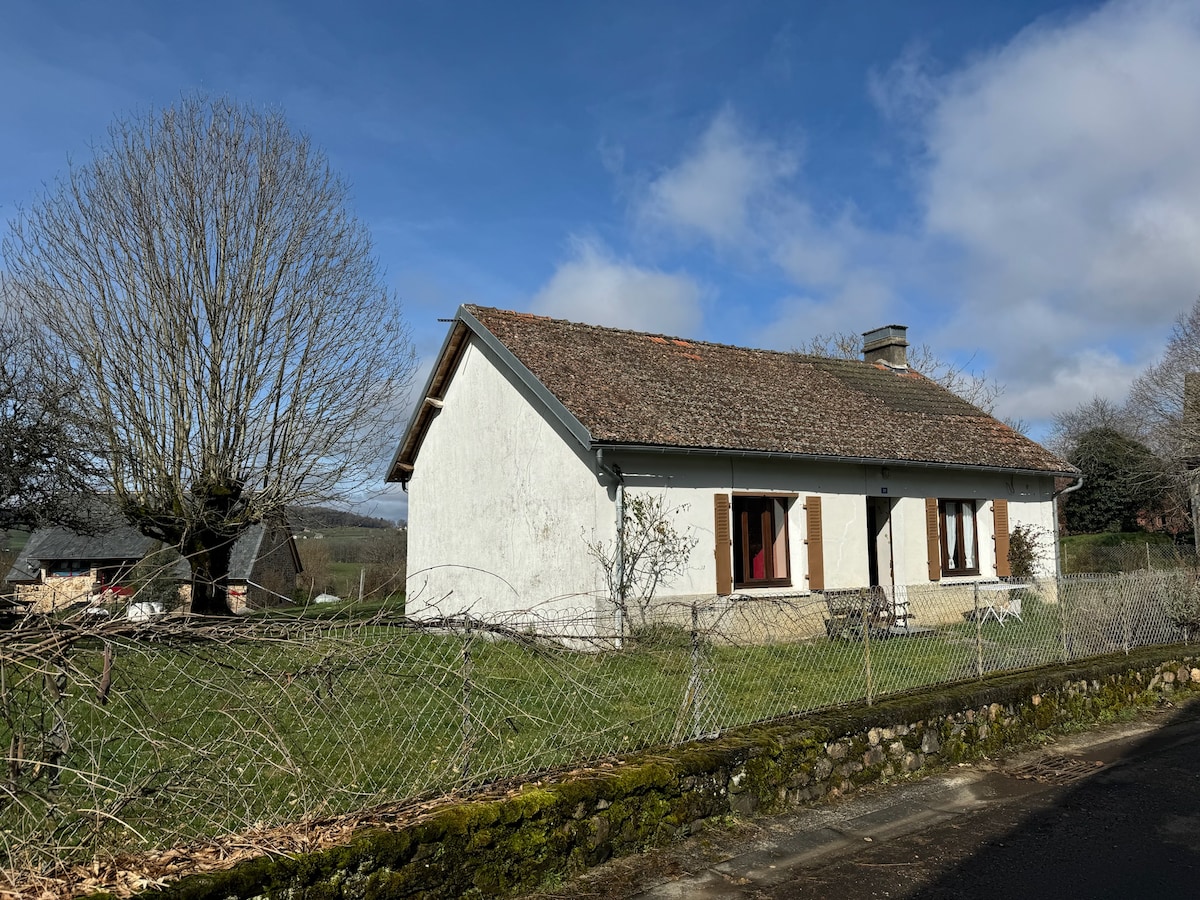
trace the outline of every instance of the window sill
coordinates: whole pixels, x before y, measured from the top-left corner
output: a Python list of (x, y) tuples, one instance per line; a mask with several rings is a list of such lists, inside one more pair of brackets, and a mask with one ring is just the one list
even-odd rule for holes
[(774, 586), (770, 587), (748, 587), (736, 588), (730, 596), (734, 599), (751, 599), (808, 596), (812, 593), (809, 589), (792, 586)]
[(994, 575), (967, 575), (945, 576), (938, 582), (933, 582), (934, 584), (953, 585), (967, 585), (989, 583), (996, 583), (998, 580)]

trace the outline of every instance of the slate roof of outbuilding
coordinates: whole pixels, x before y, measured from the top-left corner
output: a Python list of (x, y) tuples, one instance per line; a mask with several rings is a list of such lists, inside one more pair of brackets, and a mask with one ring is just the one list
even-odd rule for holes
[[(468, 305), (461, 308), (506, 348), (585, 428), (593, 445), (621, 444), (686, 449), (745, 451), (858, 460), (880, 460), (960, 467), (982, 467), (1069, 474), (1076, 471), (1069, 463), (922, 375), (862, 361), (832, 359), (682, 339)], [(420, 434), (402, 446), (396, 461), (414, 463)]]
[[(12, 583), (35, 582), (40, 576), (41, 563), (62, 560), (78, 560), (90, 563), (115, 563), (140, 560), (154, 552), (171, 577), (181, 580), (190, 578), (191, 568), (174, 547), (162, 547), (161, 542), (142, 534), (126, 523), (113, 510), (100, 515), (94, 534), (84, 534), (62, 527), (40, 529), (32, 534), (4, 580)], [(262, 523), (250, 527), (239, 536), (231, 552), (229, 577), (236, 581), (250, 580), (266, 530)]]

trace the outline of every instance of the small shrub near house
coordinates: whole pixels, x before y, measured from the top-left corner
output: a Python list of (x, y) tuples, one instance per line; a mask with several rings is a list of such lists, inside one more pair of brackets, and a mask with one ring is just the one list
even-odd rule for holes
[(1008, 558), (1012, 578), (1027, 579), (1033, 578), (1037, 571), (1037, 566), (1045, 551), (1049, 536), (1045, 529), (1031, 524), (1021, 524), (1010, 532)]

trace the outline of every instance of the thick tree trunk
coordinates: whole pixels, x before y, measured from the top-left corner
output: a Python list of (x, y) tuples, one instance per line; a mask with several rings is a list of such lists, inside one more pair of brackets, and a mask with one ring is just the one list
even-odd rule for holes
[(184, 551), (192, 567), (193, 577), (192, 582), (191, 613), (197, 615), (230, 615), (232, 611), (227, 602), (228, 579), (233, 540), (227, 537), (208, 534), (196, 536), (185, 545)]

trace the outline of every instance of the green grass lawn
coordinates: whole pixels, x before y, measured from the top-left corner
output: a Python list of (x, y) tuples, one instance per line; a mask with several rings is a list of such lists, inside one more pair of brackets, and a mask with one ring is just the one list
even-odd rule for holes
[(1125, 533), (1110, 532), (1095, 534), (1069, 535), (1061, 537), (1064, 573), (1113, 573), (1140, 569), (1165, 567), (1175, 560), (1173, 539), (1168, 535), (1144, 532)]
[[(336, 620), (346, 609), (313, 607), (266, 626), (256, 640), (148, 642), (125, 639), (116, 646), (107, 704), (96, 701), (102, 666), (101, 646), (76, 646), (70, 661), (75, 669), (61, 705), (47, 705), (43, 673), (8, 666), (4, 675), (11, 697), (25, 699), (29, 715), (17, 724), (33, 759), (36, 739), (62, 712), (70, 734), (69, 770), (54, 787), (43, 777), (23, 799), (0, 809), (0, 832), (39, 834), (64, 858), (87, 858), (94, 847), (156, 847), (249, 826), (338, 813), (501, 776), (515, 775), (678, 740), (724, 728), (861, 699), (867, 692), (867, 644), (836, 639), (744, 646), (702, 642), (694, 653), (686, 631), (678, 639), (630, 640), (625, 650), (584, 653), (475, 636), (470, 639), (383, 624), (363, 625), (361, 607), (343, 629)], [(941, 629), (935, 635), (870, 641), (871, 693), (877, 695), (973, 676), (981, 649), (985, 671), (1060, 659), (1056, 606), (1026, 602), (1023, 627), (983, 624), (978, 645), (974, 621)]]

